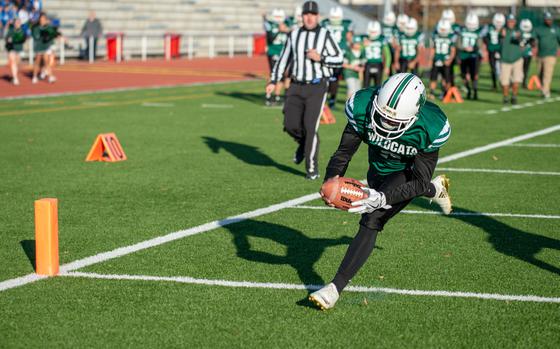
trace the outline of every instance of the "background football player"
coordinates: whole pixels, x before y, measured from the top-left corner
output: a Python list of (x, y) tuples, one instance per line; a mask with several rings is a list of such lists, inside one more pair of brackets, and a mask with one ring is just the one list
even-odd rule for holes
[(521, 30), (521, 44), (523, 47), (523, 74), (524, 72), (523, 81), (523, 87), (527, 89), (527, 81), (528, 73), (533, 53), (532, 54), (532, 50), (535, 45), (535, 36), (533, 31), (533, 27), (532, 23), (530, 19), (522, 19), (519, 26)]
[[(286, 16), (284, 10), (280, 9), (273, 9), (269, 17), (265, 17), (264, 24), (266, 33), (267, 49), (267, 55), (270, 71), (272, 71), (272, 69), (278, 60), (287, 38), (287, 34), (291, 31), (290, 27), (286, 20)], [(266, 94), (266, 105), (269, 106), (273, 105), (274, 103), (279, 104), (281, 101), (281, 93), (283, 86), (283, 81), (279, 81), (276, 85), (274, 92), (275, 96), (273, 101), (272, 95)]]
[(369, 168), (367, 176), (369, 198), (355, 202), (349, 212), (361, 214), (360, 226), (357, 234), (351, 243), (332, 282), (319, 290), (310, 294), (309, 299), (322, 309), (328, 309), (334, 306), (342, 291), (366, 261), (373, 250), (377, 235), (391, 218), (407, 206), (413, 198), (424, 195), (431, 198), (440, 205), (445, 215), (451, 212), (451, 202), (447, 191), (448, 181), (445, 176), (439, 176), (431, 180), (437, 164), (439, 149), (449, 140), (451, 129), (446, 116), (436, 104), (425, 100), (425, 88), (419, 77), (409, 73), (402, 73), (391, 76), (380, 88), (368, 88), (360, 90), (349, 99), (346, 104), (347, 125), (343, 132), (339, 147), (330, 159), (326, 172), (326, 179), (344, 175), (353, 156), (362, 142), (367, 144)]
[(458, 40), (458, 46), (461, 71), (461, 75), (464, 85), (467, 90), (467, 99), (478, 99), (478, 77), (480, 57), (480, 49), (482, 42), (479, 27), (479, 20), (477, 15), (473, 13), (469, 13), (465, 20), (465, 26), (461, 28)]
[(390, 54), (386, 38), (382, 34), (382, 29), (381, 24), (377, 21), (368, 22), (368, 34), (363, 37), (363, 46), (365, 63), (364, 78), (364, 87), (370, 87), (373, 80), (375, 86), (379, 86), (383, 78), (383, 74), (389, 75), (388, 66), (386, 63), (387, 58)]
[(415, 74), (417, 73), (419, 59), (418, 52), (419, 48), (422, 44), (423, 38), (423, 34), (418, 32), (418, 24), (416, 19), (410, 18), (404, 28), (404, 32), (399, 34), (397, 45), (395, 51), (395, 62), (393, 63), (395, 71), (400, 72), (411, 72)]
[(432, 66), (430, 76), (430, 99), (435, 99), (435, 90), (437, 85), (438, 77), (439, 75), (441, 78), (442, 92), (441, 97), (445, 96), (447, 90), (451, 85), (451, 67), (456, 55), (455, 36), (452, 30), (451, 23), (447, 20), (440, 20), (437, 25), (436, 30), (432, 39), (432, 46), (430, 50), (430, 57), (432, 57)]
[(382, 29), (382, 34), (390, 51), (390, 60), (386, 61), (386, 66), (389, 70), (389, 75), (393, 75), (392, 67), (392, 63), (394, 60), (394, 53), (395, 39), (398, 34), (398, 30), (396, 26), (396, 17), (395, 13), (391, 11), (386, 14), (383, 18)]
[(497, 91), (497, 79), (500, 75), (500, 71), (501, 31), (505, 24), (505, 16), (501, 13), (495, 13), (491, 24), (486, 26), (482, 35), (488, 54), (488, 61), (490, 66), (493, 89)]
[(343, 74), (346, 82), (348, 98), (361, 88), (361, 82), (363, 78), (364, 66), (364, 57), (362, 49), (362, 44), (359, 36), (353, 36), (352, 43), (350, 49), (345, 52), (343, 63)]

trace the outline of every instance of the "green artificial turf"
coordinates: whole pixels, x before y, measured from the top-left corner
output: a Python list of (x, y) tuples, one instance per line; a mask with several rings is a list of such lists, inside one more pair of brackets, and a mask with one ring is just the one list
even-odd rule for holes
[[(0, 137), (4, 140), (0, 160), (0, 262), (0, 282), (33, 272), (34, 243), (33, 200), (45, 197), (59, 198), (60, 264), (317, 192), (321, 182), (304, 180), (304, 167), (290, 162), (296, 144), (282, 131), (282, 109), (263, 107), (262, 81), (243, 83), (0, 101)], [(0, 292), (0, 347), (317, 347), (496, 347), (555, 348), (560, 340), (560, 304), (345, 292), (333, 311), (318, 312), (305, 300), (307, 291), (219, 287), (158, 281), (129, 281), (59, 277)], [(400, 214), (389, 222), (377, 242), (377, 249), (351, 284), (392, 288), (560, 297), (560, 220), (515, 217)], [(184, 276), (222, 280), (316, 285), (330, 281), (357, 227), (358, 217), (340, 211), (289, 208), (80, 269), (84, 272), (157, 276)], [(559, 215), (560, 176), (549, 175), (455, 172), (437, 171), (448, 173), (455, 212), (472, 212)], [(484, 74), (479, 102), (443, 105), (452, 125), (452, 137), (441, 153), (441, 157), (559, 124), (558, 101), (502, 112), (501, 96), (489, 90)], [(559, 148), (502, 147), (439, 165), (439, 167), (560, 172)], [(84, 162), (97, 133), (116, 132), (129, 160), (119, 163)], [(320, 169), (324, 168), (337, 145), (344, 122), (342, 88), (336, 113), (337, 124), (321, 126)], [(351, 163), (347, 175), (362, 179), (367, 169), (366, 150), (363, 146)], [(438, 208), (420, 197), (406, 209), (432, 212)], [(560, 144), (559, 132), (520, 142)], [(539, 101), (538, 92), (522, 91), (519, 103)], [(304, 205), (323, 206), (318, 199)]]

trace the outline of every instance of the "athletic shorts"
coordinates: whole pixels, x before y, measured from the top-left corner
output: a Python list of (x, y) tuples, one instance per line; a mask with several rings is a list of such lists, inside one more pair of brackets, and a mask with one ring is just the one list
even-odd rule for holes
[(510, 82), (517, 83), (523, 83), (523, 59), (521, 58), (513, 63), (507, 63), (501, 62), (500, 83), (504, 86), (509, 86)]

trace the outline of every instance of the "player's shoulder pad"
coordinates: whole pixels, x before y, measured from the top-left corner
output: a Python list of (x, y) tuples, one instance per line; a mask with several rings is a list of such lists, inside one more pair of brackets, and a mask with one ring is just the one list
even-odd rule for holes
[(370, 87), (370, 88), (361, 89), (354, 93), (347, 101), (345, 107), (345, 113), (348, 121), (357, 132), (361, 134), (365, 131), (367, 117), (371, 110), (373, 98), (377, 90), (377, 88)]
[(428, 135), (429, 144), (426, 151), (433, 151), (437, 150), (447, 142), (451, 134), (451, 127), (448, 118), (438, 105), (432, 102), (427, 101), (421, 110), (421, 116), (423, 119), (425, 129)]

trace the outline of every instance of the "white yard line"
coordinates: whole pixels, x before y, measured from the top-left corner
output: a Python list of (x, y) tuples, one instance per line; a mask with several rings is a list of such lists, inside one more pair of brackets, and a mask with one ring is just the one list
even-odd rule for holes
[[(496, 217), (502, 217), (523, 218), (546, 219), (560, 219), (560, 215), (527, 214), (502, 213), (488, 212), (462, 212), (452, 212), (449, 216), (473, 216)], [(410, 210), (403, 210), (399, 213), (408, 214), (435, 215), (443, 215), (443, 213), (436, 211)], [(290, 207), (292, 209), (300, 209), (323, 210), (335, 210), (335, 208), (324, 206), (298, 205)]]
[(170, 103), (163, 103), (149, 102), (145, 102), (141, 104), (144, 107), (174, 107), (175, 105), (176, 104)]
[(234, 107), (233, 105), (229, 104), (202, 104), (201, 106), (202, 108), (215, 109), (230, 109)]
[[(290, 207), (300, 205), (319, 198), (319, 193), (313, 193), (291, 200), (231, 217), (197, 226), (192, 228), (171, 233), (134, 244), (109, 251), (101, 253), (65, 264), (60, 267), (60, 272), (67, 272), (71, 271), (126, 255), (142, 250), (161, 245), (165, 243), (212, 230), (227, 225), (274, 212)], [(560, 130), (560, 124), (541, 130), (472, 149), (441, 158), (438, 162), (441, 164), (483, 152), (492, 149)], [(31, 277), (36, 274), (29, 274), (21, 278), (6, 280), (0, 282), (0, 292), (15, 287), (21, 286), (38, 280)]]
[(511, 147), (527, 147), (546, 148), (559, 148), (560, 146), (560, 144), (547, 144), (529, 143), (518, 143), (509, 145)]
[[(265, 283), (245, 281), (236, 281), (212, 279), (204, 279), (188, 277), (169, 277), (138, 275), (115, 275), (79, 272), (70, 272), (61, 275), (65, 276), (98, 279), (144, 281), (170, 282), (214, 286), (218, 286), (238, 288), (259, 288), (289, 290), (316, 290), (323, 286), (313, 285), (292, 284), (284, 283)], [(344, 290), (348, 292), (371, 293), (382, 293), (412, 296), (427, 296), (465, 298), (485, 299), (490, 300), (527, 302), (554, 303), (560, 303), (560, 298), (554, 297), (546, 297), (531, 295), (510, 295), (486, 293), (463, 292), (457, 291), (427, 290), (414, 290), (390, 288), (359, 286), (349, 286)]]
[(536, 105), (541, 105), (547, 103), (551, 103), (560, 101), (560, 97), (556, 97), (554, 98), (545, 99), (541, 100), (538, 100), (534, 102), (528, 102), (521, 104), (504, 107), (497, 109), (493, 109), (485, 111), (484, 114), (491, 115), (497, 114), (500, 112), (508, 112), (514, 110), (518, 110), (532, 107)]
[(481, 173), (491, 173), (514, 174), (538, 175), (555, 176), (560, 175), (560, 172), (554, 172), (532, 171), (517, 170), (497, 169), (487, 169), (465, 168), (456, 168), (438, 167), (435, 171), (458, 172)]

